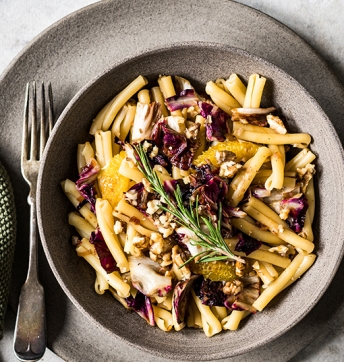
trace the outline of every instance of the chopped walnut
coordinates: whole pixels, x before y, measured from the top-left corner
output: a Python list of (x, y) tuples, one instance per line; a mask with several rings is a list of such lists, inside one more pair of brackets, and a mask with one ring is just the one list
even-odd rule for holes
[(305, 193), (310, 180), (311, 180), (316, 171), (315, 170), (315, 165), (313, 164), (307, 164), (306, 166), (302, 168), (298, 168), (297, 171), (298, 176), (301, 180), (301, 188), (303, 193)]
[(246, 265), (243, 263), (237, 260), (235, 264), (235, 272), (237, 276), (242, 277), (243, 277), (245, 269), (246, 269)]
[(149, 243), (150, 244), (149, 248), (152, 253), (156, 255), (162, 255), (162, 254), (170, 251), (171, 250), (171, 246), (169, 242), (164, 240), (161, 234), (160, 233), (152, 232), (151, 237)]
[(134, 224), (136, 225), (140, 225), (140, 221), (137, 217), (133, 216), (131, 218), (130, 216), (129, 222)]
[(117, 235), (123, 232), (123, 224), (118, 220), (117, 220), (114, 225), (114, 233)]
[(196, 140), (199, 131), (200, 125), (199, 123), (193, 123), (187, 128), (185, 132), (186, 138)]
[(233, 161), (229, 161), (221, 164), (220, 167), (219, 176), (222, 177), (232, 178), (242, 166), (242, 165)]
[(225, 286), (223, 288), (223, 293), (227, 295), (236, 295), (243, 291), (244, 286), (242, 282), (239, 280), (234, 280), (231, 282), (226, 282)]
[[(186, 259), (183, 254), (181, 248), (177, 245), (175, 245), (172, 249), (172, 258), (173, 262), (178, 268), (185, 263)], [(191, 272), (188, 266), (186, 265), (184, 265), (180, 270), (183, 275), (184, 279), (190, 279), (191, 275)]]
[(151, 185), (149, 181), (145, 178), (143, 178), (142, 181), (143, 184), (145, 189), (147, 192), (151, 193), (152, 191), (150, 187)]
[(152, 146), (149, 142), (145, 141), (144, 142), (142, 147), (143, 149), (147, 154), (148, 149)]
[(173, 232), (173, 228), (171, 227), (162, 227), (158, 228), (158, 229), (161, 234), (163, 234), (163, 237), (166, 238), (172, 234)]
[(223, 151), (216, 151), (215, 157), (219, 164), (223, 163), (224, 162), (233, 161), (236, 159), (236, 155), (234, 152), (226, 150), (221, 150)]
[(278, 133), (281, 134), (286, 134), (287, 132), (287, 131), (282, 121), (278, 116), (268, 115), (267, 116), (267, 121), (270, 126), (270, 128), (274, 130)]
[(149, 239), (147, 237), (141, 236), (134, 236), (132, 240), (132, 244), (139, 249), (148, 249), (149, 245)]

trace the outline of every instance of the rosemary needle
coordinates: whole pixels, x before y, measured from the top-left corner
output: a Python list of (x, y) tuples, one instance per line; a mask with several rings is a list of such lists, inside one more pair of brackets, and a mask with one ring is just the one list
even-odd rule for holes
[[(161, 205), (160, 208), (166, 212), (168, 212), (174, 216), (175, 220), (179, 225), (187, 228), (193, 232), (197, 238), (192, 240), (193, 245), (205, 248), (198, 254), (193, 256), (182, 265), (185, 265), (197, 256), (201, 256), (198, 262), (208, 262), (227, 259), (243, 261), (242, 259), (234, 255), (226, 243), (221, 234), (222, 204), (219, 204), (219, 209), (218, 220), (216, 228), (210, 220), (204, 217), (199, 217), (198, 212), (198, 198), (197, 196), (194, 209), (191, 201), (188, 209), (183, 203), (181, 190), (178, 184), (174, 193), (175, 201), (171, 198), (165, 190), (161, 181), (157, 174), (151, 167), (148, 157), (141, 144), (133, 145), (133, 148), (139, 161), (137, 165), (139, 169), (144, 175), (153, 190), (159, 194), (162, 199), (168, 206)], [(201, 221), (205, 224), (210, 234), (206, 234), (201, 227)]]

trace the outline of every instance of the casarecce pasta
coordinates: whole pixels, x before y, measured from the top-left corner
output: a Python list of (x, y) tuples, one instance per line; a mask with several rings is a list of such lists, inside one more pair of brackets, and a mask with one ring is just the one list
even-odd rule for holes
[(315, 154), (308, 149), (312, 137), (305, 133), (290, 133), (274, 107), (262, 108), (261, 103), (266, 78), (253, 73), (246, 84), (236, 73), (227, 77), (208, 82), (205, 87), (205, 96), (199, 95), (187, 79), (177, 76), (161, 75), (151, 88), (141, 74), (102, 108), (89, 129), (95, 140), (78, 145), (76, 159), (79, 177), (75, 182), (68, 179), (61, 182), (62, 189), (75, 208), (68, 216), (68, 221), (78, 234), (72, 239), (78, 255), (84, 258), (95, 271), (95, 290), (99, 295), (109, 291), (125, 308), (134, 310), (150, 324), (166, 332), (187, 328), (202, 328), (208, 338), (224, 330), (236, 330), (245, 317), (262, 311), (272, 299), (306, 272), (315, 260), (312, 226), (315, 210), (314, 184), (313, 179)]

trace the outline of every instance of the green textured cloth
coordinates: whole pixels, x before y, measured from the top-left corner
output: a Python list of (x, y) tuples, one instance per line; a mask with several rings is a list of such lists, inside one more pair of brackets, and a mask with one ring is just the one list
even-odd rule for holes
[(9, 178), (6, 171), (0, 163), (0, 340), (3, 335), (4, 319), (7, 306), (10, 287), (10, 283), (13, 259), (14, 255), (16, 230), (16, 217), (13, 193)]

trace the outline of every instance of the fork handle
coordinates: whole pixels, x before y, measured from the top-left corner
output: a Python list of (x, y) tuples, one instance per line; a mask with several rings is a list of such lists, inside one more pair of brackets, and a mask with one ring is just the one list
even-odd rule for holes
[(34, 198), (29, 197), (29, 203), (31, 204), (30, 217), (30, 251), (28, 275), (26, 280), (21, 289), (18, 308), (14, 337), (14, 352), (17, 358), (22, 361), (37, 361), (43, 357), (46, 347), (46, 327), (44, 290), (38, 279), (37, 272), (38, 244), (37, 220), (36, 211), (36, 203)]

